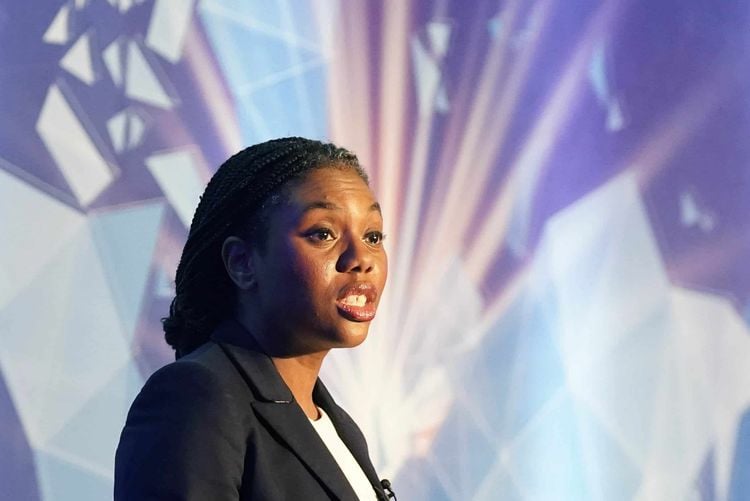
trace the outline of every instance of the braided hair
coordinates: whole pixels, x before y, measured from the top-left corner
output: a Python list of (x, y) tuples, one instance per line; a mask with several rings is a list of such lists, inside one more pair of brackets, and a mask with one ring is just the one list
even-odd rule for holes
[(263, 246), (267, 231), (266, 224), (270, 208), (279, 203), (284, 186), (291, 180), (303, 178), (311, 170), (324, 167), (351, 168), (367, 183), (367, 176), (360, 166), (357, 157), (349, 151), (331, 144), (298, 137), (291, 137), (272, 140), (249, 147), (235, 154), (223, 163), (208, 183), (196, 210), (176, 273), (176, 294), (171, 304), (168, 317), (162, 319), (166, 342), (176, 350), (176, 358), (180, 358), (205, 343), (218, 323), (232, 316), (235, 302), (234, 285), (225, 270), (221, 254), (222, 243), (229, 236), (251, 228), (258, 245)]

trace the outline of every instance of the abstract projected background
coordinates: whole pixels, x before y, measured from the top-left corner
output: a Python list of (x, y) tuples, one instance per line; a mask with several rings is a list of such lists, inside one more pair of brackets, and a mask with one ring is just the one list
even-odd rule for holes
[(738, 0), (547, 0), (463, 1), (263, 0), (40, 0), (32, 3), (4, 0), (0, 4), (0, 457), (0, 500), (99, 500), (111, 497), (113, 454), (127, 408), (147, 376), (172, 358), (159, 328), (172, 294), (174, 270), (199, 193), (216, 166), (239, 147), (273, 137), (296, 134), (333, 140), (355, 150), (369, 171), (387, 218), (391, 264), (390, 288), (369, 340), (359, 349), (330, 356), (323, 378), (367, 434), (374, 461), (404, 500), (750, 500), (750, 81), (750, 3)]

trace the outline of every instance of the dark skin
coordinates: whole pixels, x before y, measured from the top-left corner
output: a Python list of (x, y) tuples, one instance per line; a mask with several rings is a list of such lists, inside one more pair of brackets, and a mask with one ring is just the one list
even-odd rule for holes
[(228, 237), (223, 244), (222, 255), (227, 272), (237, 288), (237, 318), (272, 359), (282, 378), (307, 416), (317, 420), (319, 412), (312, 398), (312, 392), (325, 356), (333, 348), (357, 346), (365, 340), (387, 278), (387, 257), (382, 242), (382, 216), (377, 201), (367, 185), (354, 170), (345, 166), (332, 166), (311, 171), (304, 177), (285, 186), (287, 202), (271, 209), (264, 246), (254, 245), (252, 238)]

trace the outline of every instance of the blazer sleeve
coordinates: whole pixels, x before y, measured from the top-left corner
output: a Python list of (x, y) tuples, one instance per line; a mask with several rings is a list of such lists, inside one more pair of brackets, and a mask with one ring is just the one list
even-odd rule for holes
[(246, 450), (246, 428), (241, 424), (250, 417), (217, 373), (199, 363), (187, 360), (168, 365), (156, 372), (147, 382), (132, 406), (122, 433), (115, 460), (115, 501), (139, 501), (158, 500), (185, 501), (212, 500), (221, 501), (238, 500)]

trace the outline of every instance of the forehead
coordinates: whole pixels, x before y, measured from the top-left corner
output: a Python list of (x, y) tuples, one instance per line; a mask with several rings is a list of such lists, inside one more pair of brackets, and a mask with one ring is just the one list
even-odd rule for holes
[(369, 187), (353, 168), (325, 167), (312, 170), (301, 178), (290, 183), (287, 188), (289, 202), (293, 205), (299, 204), (304, 205), (311, 202), (330, 202), (335, 203), (336, 201), (349, 203), (360, 202), (370, 205), (375, 202), (375, 198)]

